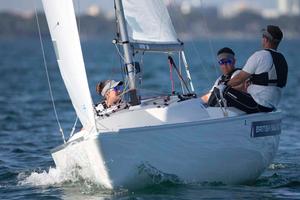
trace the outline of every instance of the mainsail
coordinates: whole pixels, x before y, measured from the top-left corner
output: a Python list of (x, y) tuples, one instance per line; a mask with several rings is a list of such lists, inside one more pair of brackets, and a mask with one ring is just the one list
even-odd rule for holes
[[(168, 45), (172, 48), (180, 48), (181, 43), (178, 39), (177, 35), (175, 31), (166, 6), (162, 0), (123, 0), (124, 13), (125, 15), (130, 43), (134, 44), (144, 44), (146, 49), (156, 45), (162, 46), (163, 45)], [(141, 45), (139, 45), (139, 47), (144, 47)]]
[(93, 108), (92, 100), (88, 84), (81, 48), (73, 4), (72, 0), (43, 0), (43, 5), (48, 23), (49, 28), (58, 62), (59, 68), (76, 113), (85, 129), (89, 131), (95, 128), (95, 118)]

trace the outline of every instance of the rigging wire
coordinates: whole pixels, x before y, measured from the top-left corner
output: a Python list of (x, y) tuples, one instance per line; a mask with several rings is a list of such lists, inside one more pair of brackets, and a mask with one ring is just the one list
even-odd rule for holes
[(80, 13), (81, 9), (80, 0), (77, 0), (77, 10), (78, 18), (77, 16), (78, 24), (78, 33), (80, 37), (81, 34), (81, 24)]
[[(209, 80), (210, 82), (214, 81), (211, 79), (213, 78), (208, 75), (209, 74), (207, 70), (206, 66), (204, 66), (201, 62), (200, 65), (203, 70), (207, 80)], [(179, 21), (180, 25), (185, 29), (183, 30), (188, 30), (188, 28), (186, 24), (187, 24), (185, 20), (182, 16), (183, 15), (179, 15), (179, 19), (180, 19)], [(197, 57), (201, 58), (201, 54), (199, 50), (196, 45), (196, 44), (193, 40), (191, 41), (192, 47), (195, 51), (197, 55)], [(172, 7), (173, 10), (175, 10), (175, 6), (173, 5), (175, 5), (174, 0), (170, 0), (170, 3), (169, 3)]]
[(122, 60), (125, 65), (126, 61), (121, 52), (120, 51), (120, 50), (117, 44), (115, 44), (115, 46), (119, 56)]
[(144, 50), (141, 54), (140, 59), (140, 71), (139, 82), (140, 90), (142, 88), (143, 84), (143, 80), (144, 66), (144, 58), (145, 52)]
[[(180, 75), (182, 76), (182, 65), (181, 54), (182, 53), (178, 52), (178, 56), (179, 68)], [(182, 92), (184, 95), (186, 91), (185, 91), (183, 83), (181, 79), (180, 78), (181, 90), (182, 88)]]
[(170, 56), (168, 56), (168, 61), (169, 59), (170, 65), (171, 67), (175, 67), (173, 68), (175, 69), (180, 80), (181, 80), (189, 94), (191, 93), (188, 86), (187, 85), (179, 71), (172, 57)]
[[(216, 75), (217, 77), (219, 73), (218, 70), (218, 69), (215, 63), (215, 55), (214, 57), (215, 53), (214, 54), (215, 50), (216, 49), (214, 49), (212, 41), (210, 37), (208, 37), (208, 42), (210, 47), (210, 51), (212, 58), (212, 62), (215, 69)], [(202, 14), (203, 20), (204, 18), (204, 23), (205, 29), (204, 29), (208, 35), (208, 25), (207, 21), (208, 21), (205, 15)], [(203, 5), (203, 0), (198, 0), (200, 1), (200, 5)]]
[(46, 63), (46, 58), (45, 53), (44, 46), (43, 42), (42, 37), (39, 20), (37, 12), (36, 3), (35, 1), (34, 4), (35, 14), (38, 31), (40, 42), (42, 53), (44, 65), (45, 70), (48, 84), (50, 96), (51, 97), (52, 105), (53, 107), (56, 120), (59, 127), (59, 130), (62, 136), (63, 142), (66, 143), (66, 142), (63, 130), (60, 122), (58, 116), (57, 112), (54, 98), (52, 90), (52, 88), (49, 75), (47, 61)]
[(71, 138), (73, 135), (75, 131), (78, 120), (78, 117), (76, 117), (76, 119), (71, 131), (69, 138)]

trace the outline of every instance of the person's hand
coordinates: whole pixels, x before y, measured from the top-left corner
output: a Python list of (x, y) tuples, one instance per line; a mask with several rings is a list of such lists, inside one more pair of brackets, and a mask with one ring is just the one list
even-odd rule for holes
[(243, 87), (245, 93), (246, 91), (247, 93), (247, 88), (249, 87), (251, 83), (249, 79), (247, 79), (244, 83), (244, 89)]

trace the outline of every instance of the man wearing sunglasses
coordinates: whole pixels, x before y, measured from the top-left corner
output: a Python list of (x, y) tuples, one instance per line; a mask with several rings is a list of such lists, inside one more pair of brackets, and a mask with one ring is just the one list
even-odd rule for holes
[(108, 80), (100, 82), (99, 82), (96, 87), (96, 92), (100, 95), (104, 97), (104, 100), (96, 105), (95, 108), (97, 112), (97, 114), (101, 115), (104, 111), (109, 111), (104, 113), (113, 112), (123, 108), (126, 107), (127, 104), (123, 102), (121, 97), (123, 92), (123, 81)]
[[(235, 58), (235, 54), (232, 49), (228, 48), (229, 47), (225, 47), (221, 49), (220, 49), (217, 54), (218, 62), (219, 63), (222, 74), (215, 82), (211, 90), (205, 95), (201, 97), (201, 98), (205, 104), (206, 103), (210, 106), (215, 106), (217, 105), (217, 101), (219, 92), (216, 92), (216, 87), (221, 84), (224, 83), (228, 82), (231, 78), (237, 75), (241, 69), (237, 68), (235, 68), (236, 59)], [(242, 90), (243, 88), (243, 84), (238, 85), (240, 86), (234, 87), (238, 90)]]
[[(238, 75), (233, 78), (227, 83), (227, 87), (223, 86), (218, 88), (224, 93), (222, 93), (227, 102), (227, 106), (234, 106), (247, 113), (266, 112), (270, 112), (274, 110), (280, 101), (282, 88), (286, 86), (288, 71), (288, 65), (283, 55), (277, 51), (277, 49), (283, 37), (283, 33), (278, 26), (269, 25), (264, 29), (262, 31), (262, 39), (261, 41), (263, 49), (254, 53), (248, 60), (246, 64)], [(246, 91), (249, 93), (243, 93), (232, 88), (233, 87), (240, 84), (250, 77), (250, 84)]]

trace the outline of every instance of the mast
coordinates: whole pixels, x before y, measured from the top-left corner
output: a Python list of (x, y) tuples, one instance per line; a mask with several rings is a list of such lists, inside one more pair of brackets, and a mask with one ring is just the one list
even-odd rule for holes
[(129, 90), (130, 101), (131, 105), (136, 105), (140, 104), (140, 102), (138, 98), (136, 89), (135, 72), (135, 68), (133, 63), (132, 50), (130, 46), (130, 44), (126, 24), (122, 0), (115, 0), (116, 11), (116, 15), (118, 22), (120, 31), (121, 39), (121, 43), (123, 47), (124, 53), (125, 63), (127, 70), (128, 75), (127, 73), (129, 83), (129, 87), (130, 91)]

